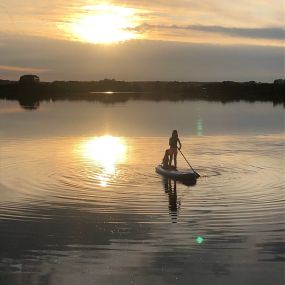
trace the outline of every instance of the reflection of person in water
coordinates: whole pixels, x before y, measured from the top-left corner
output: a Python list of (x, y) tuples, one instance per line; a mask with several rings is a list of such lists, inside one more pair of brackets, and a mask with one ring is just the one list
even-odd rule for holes
[[(181, 204), (181, 200), (184, 195), (184, 194), (189, 192), (189, 186), (193, 186), (196, 184), (196, 180), (188, 181), (178, 181), (171, 179), (167, 178), (163, 178), (164, 190), (168, 195), (168, 205), (169, 213), (171, 217), (173, 223), (177, 223), (178, 213), (180, 209)], [(186, 186), (187, 186), (186, 193), (185, 190), (182, 196), (180, 192), (180, 195), (179, 199), (178, 201), (177, 194), (177, 182)]]
[(173, 222), (176, 223), (177, 221), (177, 213), (179, 208), (177, 200), (176, 181), (174, 180), (169, 179), (165, 179), (164, 182), (164, 188), (166, 193), (168, 193), (168, 198), (169, 202), (168, 209), (169, 207), (169, 212), (171, 216)]

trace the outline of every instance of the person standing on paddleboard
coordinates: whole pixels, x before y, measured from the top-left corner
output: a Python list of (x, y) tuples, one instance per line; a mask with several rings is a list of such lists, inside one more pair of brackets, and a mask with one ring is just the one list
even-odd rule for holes
[[(169, 164), (171, 167), (172, 161), (173, 157), (174, 159), (174, 164), (175, 170), (177, 167), (177, 149), (179, 149), (179, 151), (182, 147), (182, 145), (178, 136), (178, 134), (177, 130), (173, 130), (172, 135), (169, 139), (169, 143), (170, 149), (169, 148), (170, 159)], [(176, 145), (179, 144), (179, 147)]]

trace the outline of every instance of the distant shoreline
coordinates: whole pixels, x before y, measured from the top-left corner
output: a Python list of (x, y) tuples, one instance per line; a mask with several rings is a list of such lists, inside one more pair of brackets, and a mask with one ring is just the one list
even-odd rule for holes
[(77, 100), (98, 101), (108, 103), (114, 103), (125, 102), (131, 99), (134, 100), (173, 101), (195, 100), (216, 101), (227, 103), (227, 102), (244, 101), (253, 102), (258, 101), (273, 102), (273, 104), (283, 104), (285, 108), (285, 87), (284, 80), (277, 80), (273, 83), (257, 83), (253, 81), (245, 82), (235, 82), (231, 81), (217, 82), (179, 82), (175, 81), (167, 82), (162, 81), (132, 82), (120, 81), (105, 79), (106, 80), (85, 82), (77, 81), (56, 81), (52, 82), (24, 83), (12, 81), (0, 80), (0, 99), (13, 100), (32, 102), (67, 100)]

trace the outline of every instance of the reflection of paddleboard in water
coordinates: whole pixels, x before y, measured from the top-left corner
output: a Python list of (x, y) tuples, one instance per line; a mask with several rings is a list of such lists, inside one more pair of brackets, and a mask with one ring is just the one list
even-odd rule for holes
[(157, 173), (165, 177), (173, 179), (182, 180), (196, 180), (197, 176), (195, 172), (192, 170), (191, 169), (187, 170), (181, 170), (169, 169), (165, 169), (161, 166), (163, 165), (159, 165), (155, 168)]

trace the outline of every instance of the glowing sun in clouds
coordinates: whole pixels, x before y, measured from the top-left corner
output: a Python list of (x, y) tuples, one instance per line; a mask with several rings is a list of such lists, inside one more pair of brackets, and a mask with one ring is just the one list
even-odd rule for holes
[(139, 21), (138, 16), (135, 15), (135, 9), (110, 5), (95, 5), (93, 6), (84, 6), (83, 9), (85, 11), (77, 15), (72, 16), (69, 24), (64, 25), (64, 29), (71, 33), (73, 38), (77, 40), (98, 44), (108, 44), (138, 38), (140, 37), (134, 28), (139, 25)]

